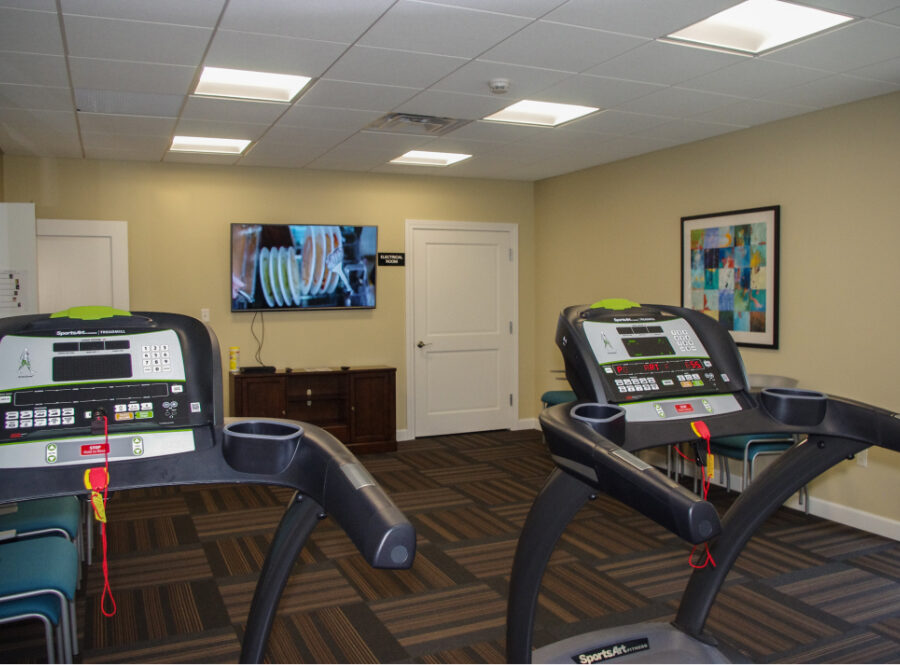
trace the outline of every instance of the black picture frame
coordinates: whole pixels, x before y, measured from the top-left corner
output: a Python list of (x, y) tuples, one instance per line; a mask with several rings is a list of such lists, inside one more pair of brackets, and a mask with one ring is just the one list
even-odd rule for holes
[(703, 312), (720, 322), (730, 333), (738, 346), (773, 349), (778, 349), (780, 230), (780, 205), (681, 217), (681, 303), (683, 307)]

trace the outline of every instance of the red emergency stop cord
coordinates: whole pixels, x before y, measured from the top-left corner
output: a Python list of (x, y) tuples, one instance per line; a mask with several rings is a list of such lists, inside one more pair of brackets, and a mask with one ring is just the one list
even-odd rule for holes
[[(701, 464), (700, 468), (702, 495), (703, 499), (707, 500), (710, 482), (706, 472), (707, 464), (710, 468), (712, 468), (711, 437), (710, 431), (705, 423), (701, 421), (692, 421), (691, 426), (695, 434), (706, 442), (706, 465)], [(716, 566), (716, 562), (712, 556), (709, 547), (709, 542), (704, 543), (705, 555), (701, 555), (701, 560), (695, 563), (695, 553), (699, 545), (693, 547), (689, 556), (689, 565), (693, 568), (704, 568), (708, 565)], [(680, 450), (679, 452), (682, 456), (686, 457)]]
[[(107, 523), (106, 506), (108, 496), (109, 476), (109, 467), (108, 460), (109, 452), (108, 421), (107, 416), (103, 415), (96, 418), (102, 418), (104, 430), (104, 467), (98, 467), (87, 470), (85, 474), (85, 485), (91, 492), (91, 499), (95, 518), (101, 523), (101, 535), (103, 559), (102, 564), (104, 583), (101, 601), (101, 611), (105, 617), (113, 617), (116, 613), (117, 609), (109, 581), (106, 523)], [(107, 597), (112, 608), (107, 610)], [(102, 489), (102, 498), (99, 494)]]

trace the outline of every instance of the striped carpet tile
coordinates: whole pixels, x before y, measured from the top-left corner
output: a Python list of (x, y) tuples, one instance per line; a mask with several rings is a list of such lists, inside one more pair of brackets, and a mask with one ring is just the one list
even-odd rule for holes
[(271, 507), (194, 515), (193, 519), (198, 536), (201, 540), (254, 533), (273, 533), (277, 527), (285, 510), (285, 505), (277, 505)]
[(458, 464), (440, 468), (422, 470), (422, 474), (444, 486), (454, 486), (466, 482), (481, 482), (494, 479), (510, 477), (506, 472), (490, 464), (485, 463), (467, 464)]
[(283, 663), (397, 663), (406, 658), (406, 653), (394, 637), (383, 628), (364, 604), (353, 604), (341, 607), (332, 607), (275, 618), (267, 652), (267, 661)]
[(458, 583), (445, 570), (446, 566), (441, 566), (435, 563), (433, 553), (424, 548), (417, 552), (413, 566), (407, 570), (384, 570), (372, 569), (361, 555), (340, 558), (334, 563), (363, 598), (368, 601), (393, 597), (436, 589), (452, 587)]
[(593, 567), (647, 598), (660, 598), (682, 593), (693, 569), (688, 565), (688, 548), (661, 550), (598, 562)]
[(467, 450), (465, 454), (467, 457), (480, 462), (487, 462), (519, 458), (526, 456), (534, 456), (535, 452), (533, 444), (509, 443), (498, 446), (495, 441), (491, 446), (483, 448)]
[(548, 566), (544, 576), (538, 603), (539, 607), (538, 621), (546, 621), (543, 613), (549, 613), (565, 623), (573, 623), (585, 619), (605, 616), (610, 614), (626, 612), (649, 604), (647, 600), (631, 591), (611, 578), (604, 575), (579, 561), (566, 564)]
[[(209, 579), (213, 577), (206, 554), (198, 544), (148, 554), (143, 551), (110, 558), (108, 565), (110, 583), (114, 593), (127, 589), (139, 588), (148, 585), (163, 585), (174, 582), (188, 582), (192, 580)], [(93, 595), (101, 593), (104, 581), (102, 576), (90, 576), (86, 582), (86, 592)]]
[(817, 607), (833, 615), (852, 623), (866, 624), (900, 614), (900, 584), (854, 567), (777, 587), (783, 593), (796, 597), (806, 603)]
[(887, 640), (879, 635), (867, 631), (861, 632), (854, 632), (809, 648), (792, 651), (785, 659), (779, 659), (772, 662), (817, 663), (895, 663), (900, 662), (900, 644), (891, 640)]
[(623, 528), (605, 521), (573, 520), (566, 528), (560, 540), (571, 548), (581, 551), (589, 557), (595, 559), (604, 559), (610, 556), (641, 552), (657, 548), (661, 546), (660, 542), (637, 531)]
[(515, 526), (517, 530), (521, 529), (531, 508), (532, 500), (514, 503), (497, 505), (489, 507), (490, 512), (498, 517)]
[(532, 502), (536, 494), (533, 488), (523, 484), (520, 480), (513, 478), (460, 483), (456, 488), (460, 491), (484, 504), (491, 505), (505, 504), (513, 502)]
[(754, 590), (742, 585), (732, 585), (724, 588), (719, 594), (710, 612), (707, 629), (744, 653), (754, 661), (769, 662), (774, 654), (835, 637), (844, 633), (849, 626), (836, 620), (829, 621), (806, 608), (796, 608), (784, 602), (783, 597), (769, 589)]
[[(131, 519), (131, 514), (123, 511), (107, 512), (108, 521), (106, 526), (109, 555), (115, 555), (141, 551), (151, 551), (197, 543), (198, 537), (193, 522), (188, 515), (149, 517), (141, 519)], [(96, 539), (99, 540), (100, 526), (95, 524)]]
[(425, 512), (471, 504), (473, 499), (450, 487), (438, 487), (433, 489), (392, 492), (391, 498), (401, 511), (408, 515), (420, 512)]
[(761, 578), (769, 578), (793, 571), (820, 566), (825, 562), (822, 558), (776, 540), (765, 538), (756, 538), (750, 540), (742, 551), (735, 563), (734, 570), (739, 570), (749, 575)]
[(511, 459), (501, 459), (496, 462), (497, 466), (501, 468), (514, 477), (522, 479), (529, 478), (540, 478), (541, 480), (539, 487), (542, 486), (547, 477), (554, 468), (554, 464), (546, 454), (541, 455), (527, 456)]
[(498, 639), (504, 630), (506, 618), (506, 599), (492, 589), (482, 584), (469, 584), (452, 588), (372, 603), (370, 607), (379, 619), (407, 650), (413, 656), (435, 650), (452, 648), (487, 639)]
[(228, 627), (205, 631), (198, 634), (181, 635), (162, 640), (154, 640), (142, 643), (131, 643), (122, 648), (105, 648), (92, 650), (88, 659), (83, 662), (100, 663), (238, 663), (240, 653), (240, 643), (233, 627)]
[(592, 519), (605, 517), (617, 519), (630, 517), (634, 514), (633, 510), (621, 502), (605, 494), (598, 493), (595, 498), (589, 500), (581, 511), (576, 515), (575, 519)]
[[(279, 615), (358, 602), (361, 598), (354, 588), (342, 574), (329, 563), (315, 567), (309, 567), (296, 574), (290, 576), (284, 588), (278, 608)], [(245, 623), (256, 586), (257, 576), (249, 576), (242, 578), (230, 578), (219, 581), (218, 588), (223, 602), (232, 623)]]
[(339, 557), (355, 555), (358, 551), (356, 547), (347, 535), (331, 517), (326, 517), (316, 526), (306, 544), (305, 548), (316, 554), (327, 560), (335, 559)]
[(107, 516), (110, 521), (116, 520), (117, 516), (127, 515), (127, 520), (138, 520), (164, 516), (189, 515), (190, 511), (184, 496), (178, 495), (168, 495), (151, 498), (145, 498), (135, 497), (130, 491), (110, 493), (107, 505)]
[(420, 452), (413, 452), (407, 453), (404, 457), (404, 462), (415, 469), (421, 470), (450, 467), (458, 465), (460, 461), (460, 456), (458, 452), (442, 448), (437, 448)]
[[(485, 542), (478, 544), (455, 547), (449, 546), (445, 548), (446, 553), (479, 579), (498, 577), (509, 578), (518, 540), (514, 538), (505, 540)], [(551, 556), (550, 565), (574, 562), (577, 558), (569, 552), (561, 548), (556, 548)]]
[(812, 523), (785, 532), (773, 531), (769, 535), (821, 556), (832, 558), (840, 558), (864, 553), (874, 548), (883, 547), (893, 542), (878, 535), (863, 532), (841, 524), (817, 520)]
[(277, 506), (284, 506), (286, 502), (280, 497), (271, 491), (270, 487), (263, 485), (247, 484), (243, 485), (220, 485), (202, 486), (194, 491), (186, 494), (186, 499), (190, 504), (192, 514), (214, 513)]
[(886, 637), (894, 640), (900, 643), (900, 616), (894, 616), (870, 625), (871, 629)]
[(470, 663), (479, 663), (498, 664), (507, 662), (504, 645), (499, 641), (491, 641), (489, 642), (481, 642), (460, 648), (444, 650), (420, 656), (420, 662), (428, 664), (457, 664), (462, 665)]
[(426, 476), (418, 472), (413, 472), (410, 468), (405, 470), (387, 471), (382, 471), (372, 474), (380, 485), (388, 494), (392, 496), (396, 493), (412, 491), (421, 491), (434, 489), (441, 486), (437, 481)]
[(848, 563), (867, 569), (875, 573), (900, 581), (900, 545), (895, 545), (881, 550), (847, 560)]
[(230, 625), (229, 617), (224, 612), (218, 590), (213, 580), (148, 586), (138, 589), (113, 589), (116, 606), (116, 616), (108, 617), (101, 615), (99, 594), (87, 597), (84, 631), (86, 644), (119, 647), (156, 640), (166, 640), (169, 636), (193, 634)]
[(420, 529), (423, 536), (434, 542), (457, 542), (463, 540), (480, 538), (518, 532), (515, 526), (492, 514), (486, 510), (477, 506), (466, 507), (440, 511), (432, 513), (412, 515), (408, 517), (415, 527), (418, 533)]
[[(237, 576), (257, 573), (261, 570), (272, 541), (272, 534), (255, 534), (257, 535), (232, 538), (226, 538), (204, 542), (203, 547), (211, 569), (215, 577)], [(301, 561), (306, 564), (313, 563), (314, 559), (306, 548), (300, 554)]]

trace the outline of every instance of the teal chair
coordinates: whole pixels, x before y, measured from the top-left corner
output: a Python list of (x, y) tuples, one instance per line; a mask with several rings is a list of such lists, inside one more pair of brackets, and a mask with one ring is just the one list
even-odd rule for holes
[(44, 623), (48, 662), (72, 662), (75, 638), (74, 617), (74, 605), (78, 565), (78, 553), (74, 544), (67, 539), (54, 536), (44, 536), (18, 540), (0, 541), (0, 624), (38, 619)]
[[(715, 437), (710, 440), (710, 452), (723, 460), (723, 468), (726, 480), (726, 490), (730, 491), (731, 476), (728, 459), (740, 460), (742, 464), (742, 488), (746, 488), (753, 479), (757, 461), (761, 458), (780, 455), (795, 444), (800, 438), (784, 433), (773, 433)], [(797, 381), (791, 378), (772, 375), (752, 374), (748, 376), (751, 388), (763, 388), (772, 387), (791, 388), (796, 387)], [(800, 489), (800, 503), (809, 511), (807, 487)]]
[(574, 401), (576, 400), (576, 396), (574, 392), (570, 390), (551, 390), (543, 393), (541, 398), (544, 408), (555, 405)]

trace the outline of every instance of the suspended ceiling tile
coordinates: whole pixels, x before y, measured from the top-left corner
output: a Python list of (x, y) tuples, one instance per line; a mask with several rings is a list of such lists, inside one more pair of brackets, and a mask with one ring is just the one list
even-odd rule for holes
[(530, 18), (538, 18), (560, 5), (565, 4), (566, 0), (440, 0), (440, 4), (466, 8)]
[(14, 109), (8, 109), (3, 111), (0, 123), (0, 136), (5, 154), (34, 154), (40, 156), (81, 157), (81, 150), (74, 113), (70, 112)]
[(62, 40), (59, 29), (59, 21), (55, 12), (37, 11), (4, 7), (0, 7), (0, 44), (3, 51), (59, 55), (64, 55)]
[(57, 87), (68, 87), (68, 82), (65, 59), (63, 56), (26, 53), (3, 52), (0, 56), (0, 83), (11, 83)]
[(239, 156), (231, 155), (222, 155), (166, 151), (162, 161), (173, 163), (187, 163), (211, 165), (224, 165), (228, 166), (237, 164), (240, 158)]
[(82, 131), (94, 134), (129, 135), (143, 135), (169, 138), (174, 131), (176, 120), (170, 117), (158, 117), (96, 114), (92, 113), (78, 113), (78, 121)]
[(668, 89), (661, 85), (586, 75), (569, 76), (569, 78), (541, 92), (537, 97), (542, 101), (548, 101), (597, 107), (603, 109), (619, 106), (627, 102), (641, 98), (654, 92)]
[(495, 62), (477, 59), (469, 62), (434, 84), (432, 90), (455, 92), (470, 94), (486, 94), (490, 92), (489, 83), (492, 79), (503, 78), (509, 80), (509, 92), (496, 97), (509, 100), (508, 103), (530, 97), (570, 76), (569, 72)]
[(0, 84), (0, 108), (27, 109), (57, 111), (72, 111), (71, 95), (68, 88), (13, 84)]
[(900, 83), (891, 83), (842, 75), (838, 75), (815, 80), (809, 83), (781, 90), (764, 97), (772, 101), (818, 108), (823, 108), (851, 102), (870, 97), (886, 94), (900, 90)]
[(59, 0), (64, 14), (75, 14), (89, 16), (124, 19), (149, 22), (156, 22), (189, 26), (212, 27), (216, 24), (226, 0), (191, 0), (187, 3), (183, 0), (161, 0), (126, 2), (119, 0)]
[(801, 106), (758, 99), (748, 99), (693, 116), (692, 119), (714, 122), (718, 122), (749, 127), (807, 113), (816, 109), (809, 106)]
[(674, 85), (720, 69), (744, 59), (742, 56), (654, 41), (642, 45), (586, 71), (586, 74), (667, 85)]
[(256, 101), (206, 97), (191, 95), (188, 100), (181, 114), (181, 118), (201, 121), (238, 122), (260, 124), (271, 124), (288, 110), (289, 106), (285, 104)]
[(664, 115), (676, 117), (686, 117), (734, 103), (740, 99), (733, 96), (710, 93), (676, 87), (672, 87), (659, 90), (619, 105), (619, 110), (656, 115)]
[(424, 89), (467, 62), (465, 58), (445, 56), (363, 46), (355, 46), (350, 49), (326, 72), (329, 79), (410, 87)]
[(180, 26), (157, 23), (66, 15), (64, 19), (68, 46), (70, 54), (77, 57), (89, 57), (105, 59), (195, 66), (202, 57), (212, 33), (211, 29), (187, 26)]
[(97, 154), (102, 152), (106, 157), (116, 151), (122, 151), (122, 154), (129, 154), (133, 160), (139, 155), (148, 160), (159, 160), (171, 144), (167, 137), (122, 133), (118, 134), (82, 132), (82, 140), (86, 158), (101, 158)]
[(848, 74), (859, 77), (879, 80), (887, 82), (896, 82), (900, 81), (900, 57), (898, 57), (875, 64), (859, 68), (848, 72)]
[(546, 16), (545, 20), (652, 38), (656, 38), (666, 35), (729, 7), (735, 4), (735, 0), (679, 0), (675, 2), (668, 0), (643, 0), (639, 3), (632, 0), (605, 0), (601, 3), (594, 0), (571, 0)]
[(530, 125), (519, 125), (486, 121), (474, 121), (455, 130), (447, 136), (455, 138), (491, 143), (504, 144), (530, 138), (537, 133), (546, 132), (549, 128)]
[(578, 130), (617, 135), (633, 134), (672, 120), (672, 117), (652, 114), (628, 112), (612, 109), (589, 116), (578, 122)]
[(581, 72), (645, 43), (646, 39), (616, 34), (587, 28), (536, 21), (479, 57), (483, 60), (572, 72)]
[(204, 66), (210, 66), (316, 77), (320, 76), (347, 48), (345, 44), (308, 39), (302, 39), (225, 30), (219, 30), (213, 39), (208, 53), (204, 61)]
[(91, 113), (137, 115), (163, 117), (176, 117), (182, 105), (184, 99), (184, 95), (171, 95), (134, 92), (75, 88), (75, 100), (77, 109), (82, 112)]
[(872, 21), (861, 21), (838, 29), (814, 39), (809, 39), (762, 57), (768, 60), (824, 70), (831, 72), (844, 73), (865, 66), (874, 64), (897, 56), (900, 43), (900, 27)]
[(292, 127), (315, 130), (354, 131), (361, 129), (382, 115), (381, 111), (365, 111), (335, 108), (295, 105), (279, 121), (277, 126)]
[(133, 62), (128, 61), (73, 57), (69, 59), (73, 86), (77, 88), (131, 92), (153, 93), (184, 96), (188, 93), (197, 68), (191, 66)]
[(260, 124), (223, 121), (213, 121), (183, 118), (178, 121), (173, 135), (184, 136), (192, 136), (212, 138), (223, 138), (255, 141), (264, 134), (270, 125)]
[(348, 44), (354, 41), (393, 4), (395, 0), (265, 0), (230, 0), (221, 23), (221, 28), (241, 31), (339, 42)]
[(401, 42), (407, 50), (420, 52), (473, 58), (527, 25), (530, 20), (511, 16), (404, 0), (400, 0), (365, 33), (358, 43), (364, 45), (391, 48)]
[(691, 119), (678, 119), (660, 124), (637, 133), (636, 136), (653, 139), (662, 139), (677, 144), (697, 141), (740, 130), (745, 128), (739, 125), (702, 121)]
[(739, 62), (723, 69), (690, 80), (684, 83), (682, 87), (717, 93), (748, 97), (759, 97), (777, 90), (806, 83), (829, 75), (824, 71), (753, 58), (754, 59), (743, 59)]
[(806, 0), (804, 4), (818, 8), (854, 16), (867, 17), (879, 15), (886, 11), (900, 7), (898, 0)]
[(319, 79), (313, 83), (309, 90), (303, 93), (297, 103), (297, 107), (306, 105), (342, 109), (374, 111), (388, 111), (398, 106), (418, 93), (420, 89), (411, 87), (383, 85), (325, 79)]

